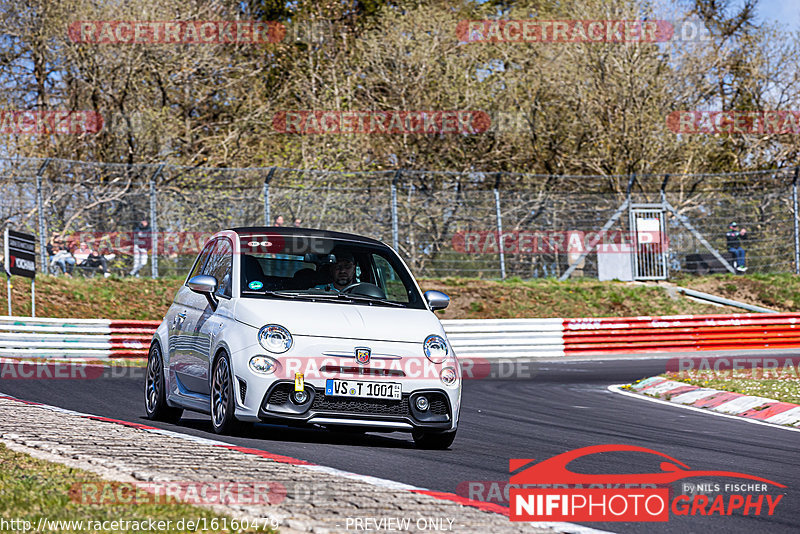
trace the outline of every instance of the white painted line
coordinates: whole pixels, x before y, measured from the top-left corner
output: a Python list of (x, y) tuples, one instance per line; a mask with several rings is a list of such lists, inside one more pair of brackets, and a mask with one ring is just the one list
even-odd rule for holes
[(800, 432), (800, 428), (782, 426), (767, 422), (713, 411), (706, 409), (680, 404), (651, 397), (641, 394), (629, 392), (621, 389), (625, 384), (609, 385), (607, 389), (613, 393), (617, 393), (635, 398), (658, 403), (673, 407), (691, 410), (705, 414), (728, 418), (744, 422), (766, 426), (773, 428), (797, 432)]

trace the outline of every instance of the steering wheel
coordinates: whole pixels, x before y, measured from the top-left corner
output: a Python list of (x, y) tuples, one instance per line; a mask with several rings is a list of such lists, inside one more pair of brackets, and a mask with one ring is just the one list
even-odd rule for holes
[(355, 282), (343, 288), (340, 292), (341, 293), (347, 293), (351, 292), (352, 289), (360, 285), (362, 283), (360, 282)]
[(351, 293), (381, 299), (386, 299), (386, 293), (377, 285), (365, 282), (357, 282), (347, 286), (341, 290), (341, 293), (346, 294)]

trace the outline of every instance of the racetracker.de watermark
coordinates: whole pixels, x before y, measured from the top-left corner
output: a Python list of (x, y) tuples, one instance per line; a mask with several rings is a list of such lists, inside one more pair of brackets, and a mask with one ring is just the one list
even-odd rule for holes
[[(667, 363), (666, 371), (674, 374), (678, 378), (744, 378), (742, 377), (765, 379), (800, 379), (800, 356), (746, 356), (736, 357), (726, 356), (716, 357), (695, 356), (671, 358)], [(762, 333), (756, 330), (759, 335)]]
[(488, 112), (472, 110), (428, 111), (324, 111), (299, 111), (279, 111), (272, 118), (273, 129), (279, 133), (314, 135), (337, 134), (475, 134), (487, 131), (492, 123)]
[(508, 20), (491, 19), (485, 20), (461, 20), (456, 27), (456, 36), (461, 43), (523, 44), (528, 43), (558, 43), (562, 44), (577, 43), (648, 44), (674, 41), (685, 42), (704, 42), (712, 40), (712, 35), (699, 19), (688, 18), (680, 20), (543, 20), (530, 19)]
[(83, 504), (100, 505), (139, 504), (165, 504), (178, 501), (188, 504), (197, 505), (277, 505), (285, 500), (287, 493), (286, 488), (283, 484), (276, 482), (246, 481), (216, 481), (212, 482), (188, 481), (167, 481), (126, 483), (106, 481), (74, 483), (71, 487), (69, 493), (71, 501)]
[(72, 135), (93, 134), (99, 132), (103, 127), (104, 122), (101, 114), (93, 111), (43, 110), (6, 110), (0, 110), (0, 134), (47, 135)]
[(459, 41), (467, 43), (648, 43), (664, 42), (670, 40), (674, 33), (674, 26), (666, 21), (632, 20), (545, 20), (524, 19), (520, 20), (485, 20), (459, 21), (456, 30)]
[[(601, 253), (620, 253), (629, 254), (635, 250), (636, 244), (662, 245), (661, 240), (666, 238), (666, 234), (659, 231), (650, 231), (628, 232), (623, 231), (587, 232), (575, 230), (565, 231), (467, 231), (454, 233), (452, 240), (453, 250), (460, 253), (477, 254), (496, 254), (500, 252), (511, 254), (583, 253), (593, 249)], [(667, 246), (666, 241), (663, 246)]]
[(179, 21), (107, 20), (103, 21), (76, 21), (69, 25), (68, 34), (71, 42), (86, 44), (255, 44), (276, 43), (282, 41), (286, 34), (286, 28), (280, 22), (246, 21)]
[(792, 110), (738, 111), (674, 111), (667, 116), (666, 125), (673, 132), (677, 134), (754, 134), (758, 135), (771, 134), (800, 134), (800, 111)]

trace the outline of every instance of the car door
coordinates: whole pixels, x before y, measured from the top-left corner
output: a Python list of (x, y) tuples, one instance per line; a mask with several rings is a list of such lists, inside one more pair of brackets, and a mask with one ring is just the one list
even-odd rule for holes
[[(212, 276), (217, 280), (217, 288), (215, 295), (221, 309), (216, 310), (211, 306), (206, 298), (201, 296), (202, 302), (190, 309), (192, 324), (191, 336), (193, 340), (187, 351), (186, 358), (187, 381), (185, 385), (192, 391), (204, 395), (210, 395), (210, 382), (209, 384), (211, 354), (213, 337), (218, 333), (222, 326), (222, 316), (230, 299), (232, 287), (233, 245), (231, 240), (226, 237), (221, 237), (216, 240), (216, 244), (205, 265), (201, 274)], [(190, 318), (187, 314), (187, 325)]]
[[(208, 305), (206, 297), (191, 291), (185, 283), (177, 293), (173, 307), (175, 313), (174, 317), (168, 319), (171, 328), (169, 348), (169, 368), (172, 376), (176, 377), (178, 392), (185, 395), (194, 392), (201, 392), (204, 388), (198, 383), (197, 376), (202, 376), (201, 372), (193, 368), (193, 354), (197, 341), (195, 330), (198, 319)], [(218, 240), (214, 240), (205, 245), (186, 281), (204, 272)]]

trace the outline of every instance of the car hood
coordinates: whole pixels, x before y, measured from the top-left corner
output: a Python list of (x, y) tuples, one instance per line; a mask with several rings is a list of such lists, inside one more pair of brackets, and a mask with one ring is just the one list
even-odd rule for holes
[(422, 343), (427, 336), (433, 334), (444, 335), (444, 330), (435, 315), (427, 310), (336, 303), (259, 299), (238, 299), (234, 312), (235, 319), (245, 324), (258, 328), (267, 324), (278, 324), (288, 329), (293, 336), (308, 336), (418, 343)]

